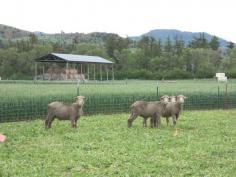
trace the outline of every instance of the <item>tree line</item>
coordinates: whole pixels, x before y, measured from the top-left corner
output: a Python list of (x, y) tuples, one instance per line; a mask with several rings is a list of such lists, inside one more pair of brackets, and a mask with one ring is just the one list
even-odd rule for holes
[(190, 43), (186, 44), (181, 38), (176, 36), (176, 37), (173, 41), (168, 38), (164, 41), (158, 40), (152, 37), (144, 36), (138, 41), (127, 38), (123, 38), (115, 34), (110, 34), (104, 37), (100, 40), (97, 40), (99, 37), (99, 32), (96, 35), (96, 40), (86, 41), (86, 42), (76, 36), (69, 42), (62, 37), (57, 41), (49, 41), (38, 38), (35, 34), (31, 34), (27, 37), (20, 40), (0, 40), (0, 77), (3, 79), (33, 79), (34, 73), (34, 59), (52, 52), (77, 54), (84, 55), (91, 55), (100, 56), (115, 62), (115, 79), (179, 79), (202, 78), (213, 78), (216, 72), (225, 72), (228, 77), (236, 78), (236, 50), (233, 42), (229, 42), (226, 48), (220, 47), (219, 40), (215, 35), (209, 42), (205, 37), (203, 33), (193, 39)]

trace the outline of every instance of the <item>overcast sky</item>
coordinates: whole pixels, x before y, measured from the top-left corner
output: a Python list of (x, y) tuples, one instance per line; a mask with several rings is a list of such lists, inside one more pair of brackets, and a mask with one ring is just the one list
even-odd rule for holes
[(61, 31), (68, 32), (82, 32), (86, 33), (91, 32), (109, 32), (116, 33), (122, 36), (133, 36), (140, 35), (154, 29), (178, 29), (183, 31), (202, 32), (206, 32), (226, 39), (231, 41), (236, 42), (236, 25), (235, 21), (236, 13), (236, 0), (1, 0), (0, 5), (0, 24), (3, 24), (30, 31), (40, 31), (48, 33), (57, 33)]

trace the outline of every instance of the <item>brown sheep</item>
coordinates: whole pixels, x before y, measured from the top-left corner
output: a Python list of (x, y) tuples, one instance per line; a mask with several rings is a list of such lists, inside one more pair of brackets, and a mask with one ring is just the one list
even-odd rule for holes
[(80, 117), (83, 113), (83, 111), (82, 109), (85, 102), (85, 97), (83, 96), (78, 96), (77, 95), (76, 100), (74, 103), (68, 104), (56, 101), (57, 102), (53, 102), (48, 105), (48, 113), (47, 117), (45, 121), (45, 128), (51, 128), (51, 125), (54, 119), (57, 118), (60, 120), (71, 120), (71, 126), (74, 128), (76, 128), (77, 122)]
[[(163, 115), (161, 116), (166, 118), (167, 127), (169, 123), (169, 117), (172, 117), (173, 122), (174, 126), (176, 124), (176, 120), (178, 120), (179, 115), (182, 109), (182, 104), (184, 103), (184, 99), (188, 98), (182, 95), (174, 96), (172, 96), (165, 95), (160, 98), (161, 101), (167, 103), (165, 109), (166, 107), (165, 111), (162, 111)], [(144, 117), (143, 124), (144, 127), (146, 127), (146, 122), (149, 117)], [(173, 118), (172, 112), (176, 112), (175, 118)]]
[(176, 102), (171, 102), (167, 103), (167, 104), (164, 111), (161, 113), (163, 113), (162, 116), (166, 118), (167, 122), (167, 126), (169, 121), (169, 119), (167, 118), (172, 117), (174, 127), (176, 124), (177, 119), (178, 121), (179, 115), (182, 109), (182, 105), (184, 102), (184, 100), (188, 97), (186, 97), (183, 95), (179, 95), (177, 96), (176, 97)]
[(158, 127), (160, 124), (160, 117), (162, 114), (162, 110), (163, 112), (165, 105), (166, 107), (166, 103), (159, 101), (145, 102), (147, 101), (135, 101), (131, 106), (131, 114), (128, 120), (128, 127), (130, 127), (132, 126), (132, 122), (139, 116), (143, 117), (146, 123), (146, 119), (150, 117), (151, 117), (150, 123), (151, 121), (151, 127)]
[[(169, 102), (169, 96), (168, 95), (164, 95), (160, 98), (160, 102), (161, 101), (165, 103)], [(142, 117), (144, 118), (143, 121), (143, 127), (146, 127), (147, 125), (147, 119), (150, 117)]]
[[(174, 103), (176, 102), (177, 97), (175, 96), (169, 96), (169, 102)], [(165, 117), (166, 119), (167, 127), (169, 124), (169, 117)]]

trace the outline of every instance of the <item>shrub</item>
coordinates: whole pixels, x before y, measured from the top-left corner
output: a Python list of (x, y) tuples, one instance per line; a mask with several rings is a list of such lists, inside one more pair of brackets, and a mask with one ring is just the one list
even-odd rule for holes
[(163, 77), (165, 78), (163, 79), (188, 79), (193, 78), (192, 74), (190, 72), (181, 70), (177, 68), (176, 68), (173, 70), (167, 71), (165, 72)]
[(226, 76), (230, 78), (236, 78), (236, 69), (232, 69), (226, 72)]
[(137, 70), (127, 70), (129, 71), (122, 70), (117, 72), (115, 76), (116, 79), (150, 79), (148, 80), (152, 79), (156, 79), (156, 74), (151, 72), (152, 71), (148, 71), (144, 69), (139, 70), (135, 69)]

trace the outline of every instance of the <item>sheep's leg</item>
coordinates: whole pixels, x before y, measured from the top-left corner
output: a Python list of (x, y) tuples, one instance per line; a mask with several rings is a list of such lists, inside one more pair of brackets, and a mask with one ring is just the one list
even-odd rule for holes
[(128, 127), (130, 128), (132, 126), (132, 122), (139, 116), (137, 115), (132, 112), (128, 120)]
[(51, 118), (50, 114), (48, 112), (48, 114), (45, 121), (45, 127), (47, 130), (49, 122), (49, 121)]
[(177, 127), (176, 126), (177, 122), (176, 119), (176, 115), (172, 115), (173, 122), (174, 130), (173, 136), (177, 136), (178, 134)]
[(75, 127), (77, 127), (77, 121), (78, 121), (80, 117), (78, 117), (80, 116), (76, 117), (75, 122)]
[(166, 119), (167, 127), (169, 124), (169, 118), (167, 116)]
[(160, 120), (157, 119), (161, 118), (156, 114), (154, 114), (151, 118), (150, 122), (151, 124), (151, 128), (159, 126), (156, 124), (158, 124)]
[(144, 117), (143, 122), (143, 127), (147, 127), (147, 117)]
[(49, 120), (50, 119), (46, 118), (45, 123), (45, 129), (49, 128), (48, 127)]
[(153, 128), (154, 126), (154, 119), (156, 118), (151, 117), (150, 120), (150, 127)]
[(176, 120), (178, 120), (179, 116), (179, 112), (177, 115), (176, 113)]
[(172, 115), (173, 125), (175, 128), (177, 121), (176, 116), (174, 115)]
[(72, 128), (76, 128), (77, 127), (77, 123), (78, 117), (72, 117), (71, 120), (71, 126)]
[(50, 113), (49, 112), (45, 121), (45, 127), (46, 129), (51, 128), (52, 121), (53, 121), (55, 117), (54, 116), (54, 115)]
[(161, 116), (157, 115), (156, 116), (156, 127), (159, 128), (161, 124)]
[(55, 118), (56, 117), (51, 117), (53, 118), (49, 119), (48, 123), (48, 127), (46, 128), (51, 128), (51, 125), (53, 121)]

